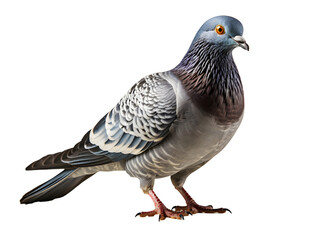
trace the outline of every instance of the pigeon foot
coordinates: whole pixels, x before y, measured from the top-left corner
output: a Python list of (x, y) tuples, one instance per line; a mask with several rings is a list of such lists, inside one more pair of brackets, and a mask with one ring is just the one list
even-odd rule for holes
[(155, 207), (156, 208), (152, 211), (144, 212), (140, 212), (135, 215), (136, 218), (138, 216), (143, 217), (147, 217), (145, 216), (151, 217), (157, 215), (159, 215), (159, 221), (169, 218), (175, 219), (184, 220), (184, 216), (186, 216), (190, 213), (183, 211), (178, 211), (169, 210), (159, 199), (155, 194), (153, 190), (149, 190), (149, 195), (152, 199), (154, 203)]
[(177, 189), (181, 194), (185, 200), (186, 202), (186, 206), (175, 206), (171, 209), (173, 210), (173, 209), (177, 212), (188, 212), (192, 214), (201, 213), (223, 213), (228, 212), (232, 213), (229, 209), (225, 208), (218, 208), (214, 209), (212, 205), (204, 206), (197, 204), (192, 198), (186, 191), (182, 186), (181, 188), (177, 188)]
[(164, 220), (167, 218), (170, 218), (175, 219), (184, 220), (184, 216), (187, 216), (188, 214), (188, 213), (181, 211), (177, 212), (177, 211), (170, 210), (163, 205), (161, 207), (157, 208), (152, 211), (145, 212), (141, 212), (137, 213), (135, 217), (139, 216), (142, 217), (151, 217), (157, 215), (159, 215), (159, 221)]
[(211, 205), (206, 206), (202, 206), (194, 202), (186, 206), (175, 206), (171, 209), (177, 212), (190, 212), (191, 214), (202, 213), (223, 213), (228, 212), (232, 213), (229, 209), (225, 208), (218, 208), (214, 209)]

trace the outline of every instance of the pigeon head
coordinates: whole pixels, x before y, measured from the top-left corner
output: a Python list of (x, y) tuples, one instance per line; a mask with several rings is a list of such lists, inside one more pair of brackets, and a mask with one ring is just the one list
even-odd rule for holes
[(242, 114), (244, 106), (243, 88), (238, 71), (232, 56), (232, 50), (239, 47), (249, 51), (249, 47), (245, 40), (242, 36), (243, 32), (243, 26), (237, 19), (227, 16), (217, 16), (205, 22), (198, 31), (190, 47), (182, 60), (172, 71), (179, 79), (190, 97), (197, 107), (207, 113), (215, 116), (216, 120), (224, 124), (237, 121)]
[(238, 46), (246, 50), (249, 50), (249, 47), (244, 38), (242, 37), (243, 33), (243, 27), (240, 21), (232, 17), (228, 16), (218, 16), (210, 19), (205, 22), (201, 27), (197, 33), (192, 43), (193, 46), (198, 40), (203, 40), (216, 46), (222, 49), (228, 50), (232, 50)]

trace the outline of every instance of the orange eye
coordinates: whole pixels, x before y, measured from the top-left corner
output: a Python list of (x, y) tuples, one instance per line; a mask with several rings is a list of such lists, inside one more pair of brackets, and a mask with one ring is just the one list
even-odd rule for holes
[(217, 25), (215, 29), (216, 33), (220, 35), (224, 34), (225, 32), (225, 30), (223, 26), (221, 25)]

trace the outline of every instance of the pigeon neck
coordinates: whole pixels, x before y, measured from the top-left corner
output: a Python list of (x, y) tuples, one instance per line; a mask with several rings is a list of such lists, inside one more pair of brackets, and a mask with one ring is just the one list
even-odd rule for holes
[(243, 89), (238, 71), (233, 59), (231, 50), (224, 49), (216, 46), (203, 40), (199, 40), (193, 44), (179, 65), (175, 67), (172, 71), (181, 81), (185, 89), (188, 93), (195, 104), (200, 108), (209, 114), (214, 115), (217, 121), (224, 123), (229, 123), (236, 122), (241, 116), (243, 111), (244, 105)]

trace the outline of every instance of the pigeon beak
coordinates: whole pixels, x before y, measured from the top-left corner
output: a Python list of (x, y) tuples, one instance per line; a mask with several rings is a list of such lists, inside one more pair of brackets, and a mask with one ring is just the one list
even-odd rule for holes
[(243, 38), (245, 37), (239, 36), (235, 36), (233, 39), (238, 45), (239, 46), (244, 49), (248, 51), (249, 51), (249, 45), (247, 44), (245, 39)]

